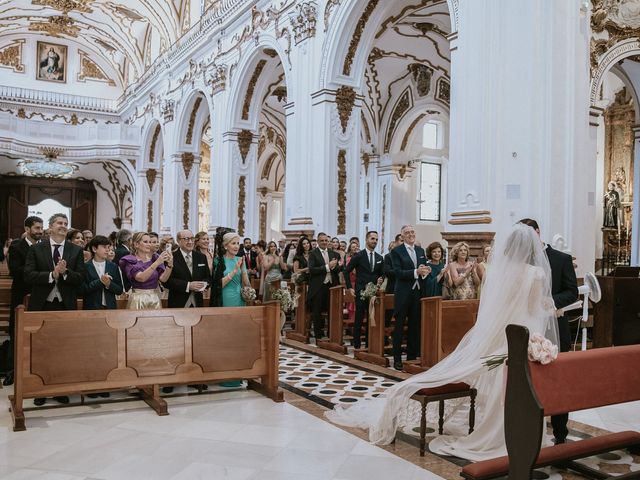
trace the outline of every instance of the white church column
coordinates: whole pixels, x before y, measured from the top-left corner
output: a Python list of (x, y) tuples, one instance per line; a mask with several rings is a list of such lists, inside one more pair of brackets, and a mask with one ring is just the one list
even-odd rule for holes
[(588, 19), (579, 0), (556, 2), (514, 2), (507, 0), (467, 0), (460, 3), (460, 28), (457, 38), (452, 39), (452, 98), (447, 230), (453, 232), (499, 230), (526, 216), (539, 220), (545, 242), (552, 242), (555, 236), (562, 248), (574, 252), (581, 268), (592, 269), (595, 251), (594, 222), (593, 181), (596, 164), (590, 161), (588, 136), (589, 38)]
[(640, 126), (636, 126), (633, 128), (635, 145), (634, 146), (633, 199), (632, 216), (631, 265), (640, 265), (640, 237), (639, 233), (640, 223)]
[(230, 185), (232, 150), (237, 147), (232, 139), (225, 133), (229, 131), (228, 116), (224, 113), (227, 111), (228, 89), (218, 92), (213, 98), (213, 105), (210, 105), (211, 119), (211, 127), (210, 174), (211, 185), (210, 198), (210, 233), (214, 233), (215, 226), (232, 226), (229, 216), (231, 199), (231, 183)]

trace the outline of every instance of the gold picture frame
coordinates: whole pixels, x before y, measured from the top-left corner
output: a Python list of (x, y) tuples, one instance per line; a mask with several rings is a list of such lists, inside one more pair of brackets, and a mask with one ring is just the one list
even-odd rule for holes
[(36, 78), (38, 80), (60, 83), (66, 83), (67, 73), (68, 46), (64, 45), (37, 41)]

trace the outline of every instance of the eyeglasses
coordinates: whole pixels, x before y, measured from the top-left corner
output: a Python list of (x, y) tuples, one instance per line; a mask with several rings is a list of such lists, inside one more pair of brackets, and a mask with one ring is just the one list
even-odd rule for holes
[(187, 242), (194, 241), (194, 237), (183, 237), (178, 240), (182, 241), (186, 241)]

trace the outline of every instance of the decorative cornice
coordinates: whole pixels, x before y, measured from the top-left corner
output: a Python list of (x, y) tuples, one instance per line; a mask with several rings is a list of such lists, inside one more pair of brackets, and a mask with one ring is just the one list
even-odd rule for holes
[(0, 100), (16, 103), (33, 105), (38, 106), (48, 106), (66, 109), (74, 111), (83, 111), (96, 112), (118, 115), (117, 102), (113, 100), (84, 96), (65, 94), (47, 91), (0, 85)]

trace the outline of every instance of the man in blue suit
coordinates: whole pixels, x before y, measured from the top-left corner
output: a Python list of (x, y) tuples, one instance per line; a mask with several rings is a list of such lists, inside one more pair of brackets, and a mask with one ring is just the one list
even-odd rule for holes
[(407, 360), (415, 360), (420, 354), (420, 300), (424, 286), (424, 281), (431, 270), (427, 265), (427, 261), (424, 249), (415, 245), (416, 234), (413, 225), (404, 225), (401, 230), (402, 237), (404, 242), (392, 250), (390, 254), (395, 276), (394, 301), (395, 305), (394, 314), (396, 320), (393, 338), (394, 369), (402, 370), (401, 348), (405, 317), (408, 321), (407, 342)]
[(85, 310), (110, 309), (117, 309), (116, 296), (122, 294), (123, 288), (119, 270), (117, 265), (107, 260), (107, 258), (111, 244), (108, 238), (100, 235), (97, 235), (90, 241), (89, 246), (93, 259), (85, 263), (86, 277), (86, 282), (83, 289), (83, 293), (84, 299), (83, 304)]

